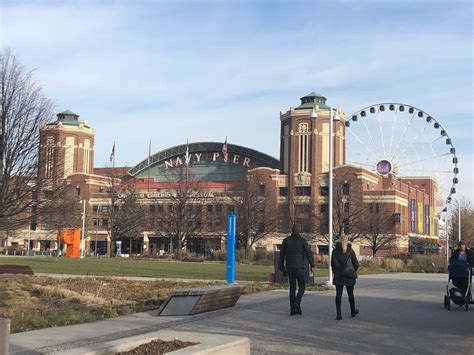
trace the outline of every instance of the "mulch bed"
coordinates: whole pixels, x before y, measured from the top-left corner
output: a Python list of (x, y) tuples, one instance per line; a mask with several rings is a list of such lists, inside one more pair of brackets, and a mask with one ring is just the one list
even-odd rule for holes
[(177, 339), (170, 341), (164, 341), (160, 339), (156, 339), (149, 343), (140, 345), (140, 346), (134, 349), (129, 351), (116, 353), (116, 355), (149, 355), (162, 354), (173, 351), (178, 350), (190, 346), (198, 344), (198, 343), (189, 342), (181, 341)]

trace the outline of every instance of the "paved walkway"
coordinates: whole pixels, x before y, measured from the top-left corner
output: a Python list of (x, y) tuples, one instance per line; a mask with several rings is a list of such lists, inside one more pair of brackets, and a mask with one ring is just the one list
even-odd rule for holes
[(70, 349), (107, 340), (116, 339), (163, 329), (181, 331), (194, 331), (207, 333), (246, 336), (251, 339), (252, 354), (313, 354), (317, 353), (334, 354), (340, 353), (445, 354), (450, 353), (473, 354), (474, 344), (474, 307), (467, 312), (455, 305), (450, 312), (443, 308), (443, 298), (447, 276), (427, 274), (385, 274), (362, 276), (358, 281), (355, 293), (360, 315), (350, 319), (347, 298), (343, 299), (343, 320), (335, 321), (334, 291), (318, 292), (308, 292), (303, 299), (303, 316), (289, 316), (287, 291), (272, 291), (242, 296), (236, 307), (194, 316), (166, 317), (155, 317), (154, 312), (142, 313), (93, 323), (41, 330), (11, 335), (11, 352), (15, 354), (38, 352), (52, 352)]

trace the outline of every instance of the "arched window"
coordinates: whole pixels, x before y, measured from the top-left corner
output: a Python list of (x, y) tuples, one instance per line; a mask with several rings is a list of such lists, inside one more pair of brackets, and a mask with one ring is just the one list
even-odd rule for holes
[(342, 184), (342, 192), (344, 196), (348, 196), (350, 193), (350, 186), (348, 182), (347, 181)]
[(309, 123), (305, 122), (299, 124), (298, 128), (299, 140), (299, 148), (298, 171), (301, 172), (310, 172), (310, 158), (309, 160), (310, 154), (309, 155), (310, 147), (310, 142), (309, 140), (310, 136), (310, 132)]

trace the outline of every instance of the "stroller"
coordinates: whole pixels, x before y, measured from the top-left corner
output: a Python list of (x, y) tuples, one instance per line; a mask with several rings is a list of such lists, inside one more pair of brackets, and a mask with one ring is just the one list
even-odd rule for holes
[[(451, 309), (451, 302), (462, 307), (463, 305), (468, 312), (469, 305), (471, 302), (472, 297), (471, 293), (472, 271), (468, 263), (461, 261), (452, 261), (448, 267), (449, 276), (448, 277), (448, 283), (446, 287), (446, 294), (444, 298), (444, 307), (449, 310)], [(452, 287), (449, 286), (451, 281)]]

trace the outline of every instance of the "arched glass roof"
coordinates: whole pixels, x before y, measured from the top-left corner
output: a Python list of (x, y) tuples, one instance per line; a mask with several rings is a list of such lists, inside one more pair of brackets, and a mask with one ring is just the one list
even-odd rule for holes
[(155, 182), (164, 181), (169, 181), (173, 176), (172, 172), (179, 168), (184, 168), (186, 165), (186, 149), (188, 146), (189, 152), (189, 171), (195, 179), (209, 181), (224, 181), (241, 180), (245, 175), (247, 170), (259, 167), (266, 167), (274, 169), (280, 169), (280, 161), (264, 153), (242, 146), (231, 144), (227, 144), (227, 150), (228, 158), (226, 163), (224, 160), (223, 143), (219, 142), (198, 142), (194, 143), (184, 144), (169, 148), (156, 153), (145, 159), (129, 170), (130, 175), (139, 178), (144, 178), (151, 177)]

